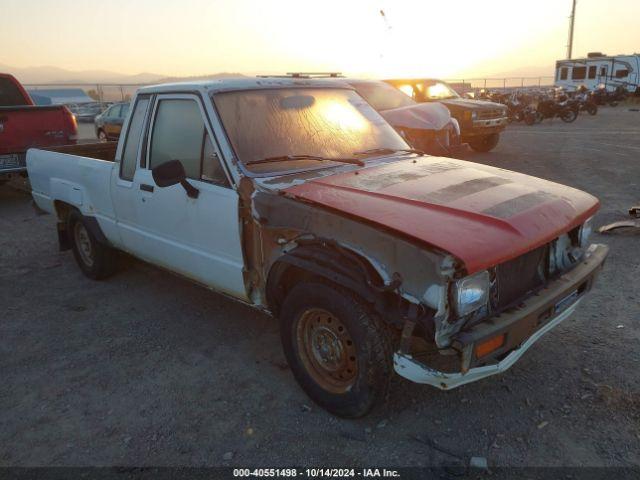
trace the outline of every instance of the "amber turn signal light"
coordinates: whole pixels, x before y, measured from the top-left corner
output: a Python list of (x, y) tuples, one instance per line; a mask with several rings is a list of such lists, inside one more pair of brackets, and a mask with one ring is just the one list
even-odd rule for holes
[(506, 338), (506, 333), (501, 335), (497, 336), (476, 345), (475, 350), (476, 358), (480, 358), (485, 356), (493, 352), (504, 345)]

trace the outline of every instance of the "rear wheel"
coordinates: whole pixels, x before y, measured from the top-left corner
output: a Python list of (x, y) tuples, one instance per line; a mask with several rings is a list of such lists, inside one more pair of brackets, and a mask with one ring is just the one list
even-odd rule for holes
[(82, 215), (78, 212), (74, 212), (69, 216), (68, 230), (75, 259), (83, 273), (88, 277), (95, 280), (105, 279), (113, 274), (117, 267), (117, 252), (113, 249), (98, 242), (86, 223)]
[(392, 369), (391, 365), (392, 355), (389, 336), (375, 314), (357, 297), (327, 284), (306, 282), (298, 285), (290, 291), (284, 302), (281, 314), (281, 337), (285, 354), (296, 380), (311, 399), (330, 412), (341, 417), (354, 418), (363, 416), (383, 400), (387, 391)]
[(499, 133), (489, 134), (485, 136), (474, 138), (468, 142), (472, 149), (477, 152), (488, 152), (494, 149), (498, 145), (500, 137)]

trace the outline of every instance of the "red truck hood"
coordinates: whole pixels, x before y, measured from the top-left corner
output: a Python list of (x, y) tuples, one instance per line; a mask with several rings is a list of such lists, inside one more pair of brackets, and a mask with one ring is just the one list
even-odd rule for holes
[(308, 181), (285, 189), (286, 194), (392, 229), (408, 237), (449, 252), (463, 262), (469, 274), (491, 267), (518, 256), (542, 245), (582, 223), (598, 210), (599, 202), (595, 197), (576, 189), (511, 171), (469, 162), (437, 157), (420, 157), (361, 169), (356, 172), (342, 173)]

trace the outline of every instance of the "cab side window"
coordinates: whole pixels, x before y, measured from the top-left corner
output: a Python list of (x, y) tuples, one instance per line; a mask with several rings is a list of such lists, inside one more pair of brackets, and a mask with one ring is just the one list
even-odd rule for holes
[(183, 164), (187, 177), (196, 180), (204, 180), (223, 185), (228, 187), (228, 182), (205, 126), (199, 106), (195, 100), (185, 99), (168, 99), (159, 101), (152, 133), (149, 157), (149, 170), (171, 160), (178, 160)]
[(136, 102), (135, 109), (132, 116), (125, 142), (121, 163), (120, 178), (131, 181), (135, 173), (137, 157), (142, 135), (146, 113), (149, 103), (149, 98), (141, 97)]

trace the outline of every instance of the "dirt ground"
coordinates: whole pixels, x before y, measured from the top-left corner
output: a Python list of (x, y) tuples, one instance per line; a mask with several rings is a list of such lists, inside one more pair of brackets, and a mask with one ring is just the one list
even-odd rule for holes
[[(0, 194), (0, 466), (73, 465), (201, 466), (206, 465), (297, 466), (438, 466), (482, 455), (493, 466), (640, 466), (640, 235), (594, 235), (594, 241), (610, 244), (611, 255), (594, 290), (572, 318), (548, 334), (507, 373), (445, 393), (397, 379), (387, 406), (373, 415), (357, 421), (338, 420), (312, 404), (292, 378), (281, 350), (276, 320), (147, 265), (136, 263), (106, 282), (91, 282), (81, 274), (69, 252), (58, 253), (54, 218), (35, 214), (28, 195), (5, 186)], [(640, 112), (609, 108), (594, 117), (582, 116), (573, 124), (546, 121), (534, 127), (511, 125), (494, 153), (464, 155), (467, 159), (527, 173), (583, 189), (602, 199), (596, 226), (626, 217), (627, 208), (640, 202)]]

